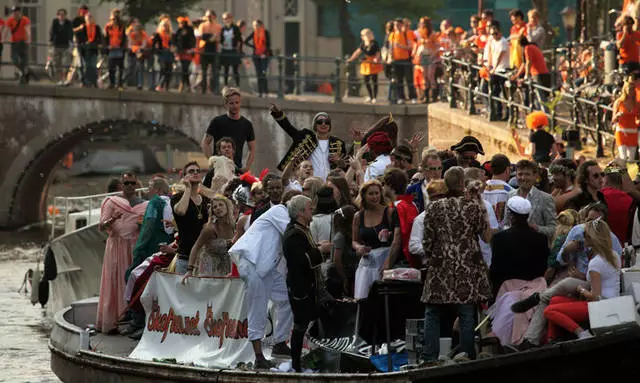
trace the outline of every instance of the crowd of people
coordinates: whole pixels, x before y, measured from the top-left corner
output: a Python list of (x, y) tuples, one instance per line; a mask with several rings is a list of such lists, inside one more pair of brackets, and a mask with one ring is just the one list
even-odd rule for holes
[[(245, 20), (235, 20), (230, 12), (222, 13), (222, 23), (218, 23), (216, 11), (207, 10), (201, 18), (192, 21), (187, 15), (175, 19), (177, 27), (174, 32), (172, 20), (166, 15), (159, 16), (156, 30), (148, 33), (136, 17), (125, 19), (120, 9), (113, 9), (107, 22), (101, 27), (86, 5), (81, 5), (76, 16), (70, 21), (66, 9), (59, 9), (49, 31), (50, 58), (53, 78), (61, 85), (68, 86), (78, 79), (82, 87), (97, 87), (103, 85), (98, 70), (106, 62), (109, 77), (104, 87), (123, 89), (125, 85), (157, 91), (167, 91), (173, 86), (172, 79), (173, 72), (180, 73), (179, 92), (197, 91), (220, 94), (219, 76), (223, 77), (224, 86), (229, 84), (230, 71), (237, 87), (240, 83), (240, 68), (245, 45), (253, 50), (251, 57), (256, 69), (259, 96), (265, 96), (269, 93), (267, 78), (268, 60), (271, 55), (270, 34), (260, 19), (252, 21), (252, 30), (248, 34)], [(11, 60), (19, 71), (21, 83), (28, 83), (35, 75), (29, 68), (28, 47), (32, 42), (30, 20), (18, 5), (10, 9), (11, 16), (5, 22), (0, 20), (0, 36), (7, 34), (11, 44)]]
[[(273, 104), (268, 113), (293, 141), (277, 172), (265, 169), (258, 177), (250, 173), (256, 142), (252, 123), (242, 116), (240, 91), (227, 87), (223, 92), (227, 114), (213, 118), (201, 143), (209, 159), (209, 170), (192, 161), (183, 167), (181, 181), (171, 187), (164, 175), (154, 175), (149, 183), (148, 202), (136, 197), (135, 188), (141, 184), (135, 175), (127, 172), (111, 186), (122, 193), (104, 200), (99, 227), (109, 233), (104, 260), (96, 328), (105, 333), (118, 333), (118, 321), (125, 312), (129, 326), (122, 331), (141, 337), (145, 314), (137, 299), (152, 264), (184, 275), (183, 284), (194, 276), (237, 276), (244, 281), (248, 312), (248, 336), (255, 353), (257, 369), (274, 366), (262, 350), (269, 300), (277, 311), (272, 355), (291, 357), (293, 370), (301, 371), (300, 358), (304, 335), (310, 324), (340, 299), (366, 300), (383, 271), (398, 268), (425, 269), (422, 303), (425, 307), (423, 365), (438, 364), (441, 323), (458, 317), (459, 349), (475, 359), (474, 334), (478, 308), (492, 303), (503, 317), (528, 312), (532, 324), (505, 332), (496, 318), (492, 329), (502, 343), (526, 348), (563, 339), (563, 329), (583, 339), (592, 335), (582, 324), (587, 316), (587, 302), (614, 297), (620, 293), (620, 268), (631, 261), (623, 257), (623, 246), (640, 244), (640, 224), (636, 202), (640, 200), (640, 188), (631, 180), (624, 161), (615, 160), (603, 169), (593, 160), (567, 158), (512, 161), (502, 153), (481, 164), (477, 157), (485, 154), (481, 141), (469, 135), (446, 151), (422, 146), (422, 135), (416, 134), (404, 143), (398, 141), (398, 125), (391, 115), (382, 119), (365, 131), (353, 129), (350, 137), (333, 137), (331, 115), (318, 112), (309, 127), (295, 127), (280, 108)], [(246, 145), (249, 149), (245, 160), (242, 154)]]

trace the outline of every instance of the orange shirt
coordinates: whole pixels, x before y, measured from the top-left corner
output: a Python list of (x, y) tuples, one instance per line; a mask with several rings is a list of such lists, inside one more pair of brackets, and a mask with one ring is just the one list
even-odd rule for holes
[(91, 24), (86, 24), (85, 28), (86, 28), (87, 37), (87, 41), (88, 43), (92, 43), (95, 41), (96, 37), (96, 31), (97, 27), (95, 23)]
[(635, 109), (629, 110), (625, 107), (624, 102), (619, 102), (617, 108), (614, 113), (622, 112), (622, 116), (619, 117), (617, 122), (620, 128), (627, 129), (636, 129), (637, 127), (635, 120), (637, 113), (637, 106)]
[(114, 24), (110, 22), (106, 25), (105, 29), (106, 33), (106, 37), (108, 40), (108, 48), (118, 48), (122, 47), (124, 35), (125, 28), (122, 26), (119, 27)]
[[(619, 53), (620, 58), (619, 61), (620, 64), (624, 64), (632, 62), (640, 62), (639, 54), (640, 56), (639, 44), (640, 46), (640, 31), (632, 31), (627, 37), (624, 43), (620, 46)], [(620, 31), (617, 35), (617, 40), (620, 41), (622, 37), (623, 33)]]
[(541, 50), (537, 46), (529, 44), (525, 47), (524, 52), (525, 58), (531, 63), (530, 74), (533, 76), (537, 76), (541, 74), (548, 74), (549, 72), (545, 60), (544, 56)]
[(409, 36), (409, 32), (404, 33), (400, 33), (393, 31), (389, 36), (389, 42), (392, 44), (393, 50), (392, 49), (393, 60), (409, 60), (411, 52), (411, 48), (407, 49), (401, 48), (397, 46), (399, 44), (411, 47), (411, 39)]
[(254, 51), (255, 55), (261, 55), (266, 54), (267, 50), (266, 41), (266, 33), (264, 27), (259, 27), (261, 28), (257, 28), (254, 32), (254, 47), (255, 47)]
[(163, 32), (162, 31), (159, 35), (161, 39), (162, 47), (164, 49), (169, 49), (170, 47), (171, 38), (172, 38), (171, 34)]
[(148, 39), (148, 37), (147, 33), (143, 30), (139, 31), (141, 32), (131, 31), (129, 34), (129, 38), (131, 42), (131, 49), (133, 53), (135, 53), (139, 52), (142, 47)]
[(18, 21), (12, 16), (7, 19), (6, 25), (11, 33), (11, 37), (10, 42), (26, 42), (27, 38), (26, 28), (30, 25), (30, 21), (28, 17), (22, 16)]

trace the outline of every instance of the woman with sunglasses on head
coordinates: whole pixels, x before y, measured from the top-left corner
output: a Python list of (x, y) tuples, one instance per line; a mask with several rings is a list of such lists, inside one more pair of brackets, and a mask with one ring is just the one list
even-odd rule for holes
[(189, 277), (194, 275), (220, 277), (227, 276), (231, 271), (231, 261), (228, 250), (231, 247), (234, 236), (234, 211), (232, 201), (221, 195), (217, 195), (212, 198), (209, 210), (209, 220), (203, 227), (190, 253), (188, 263), (187, 272), (182, 279), (182, 283), (185, 283)]
[(291, 162), (310, 160), (314, 171), (313, 175), (319, 177), (324, 181), (331, 169), (344, 166), (343, 159), (346, 153), (345, 143), (337, 137), (330, 135), (332, 126), (330, 116), (324, 112), (317, 113), (312, 120), (312, 129), (298, 129), (292, 125), (282, 110), (274, 104), (271, 104), (270, 111), (271, 115), (282, 129), (294, 140), (285, 156), (280, 162), (277, 167), (280, 171), (284, 171), (285, 167)]

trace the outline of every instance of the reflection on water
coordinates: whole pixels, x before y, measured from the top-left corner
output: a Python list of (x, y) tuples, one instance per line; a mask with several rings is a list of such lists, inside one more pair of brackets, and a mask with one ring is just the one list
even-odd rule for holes
[(26, 271), (30, 268), (34, 268), (36, 258), (40, 251), (40, 246), (18, 246), (11, 248), (0, 248), (0, 319), (0, 372), (0, 382), (60, 382), (50, 368), (50, 354), (47, 343), (52, 321), (44, 317), (44, 313), (39, 304), (32, 306), (29, 300), (29, 296), (17, 292), (21, 285)]

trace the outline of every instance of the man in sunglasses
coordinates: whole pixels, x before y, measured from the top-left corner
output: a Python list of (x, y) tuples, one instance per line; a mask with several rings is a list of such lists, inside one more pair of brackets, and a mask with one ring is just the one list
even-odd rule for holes
[(430, 181), (441, 179), (442, 171), (442, 163), (437, 154), (431, 153), (424, 156), (421, 167), (424, 178), (421, 182), (410, 185), (407, 189), (407, 194), (411, 194), (413, 197), (413, 201), (420, 212), (424, 210), (425, 205), (429, 202), (429, 197), (427, 191), (427, 186)]
[(171, 197), (171, 204), (173, 211), (173, 215), (177, 228), (179, 234), (176, 267), (176, 272), (180, 274), (185, 274), (188, 270), (188, 261), (191, 250), (200, 234), (203, 226), (208, 220), (208, 207), (210, 200), (206, 197), (200, 194), (198, 190), (202, 179), (202, 172), (200, 167), (197, 162), (190, 162), (185, 165), (182, 172), (183, 178), (181, 182), (184, 186), (185, 190), (176, 194)]
[(319, 177), (324, 181), (331, 170), (340, 167), (344, 165), (342, 160), (346, 153), (345, 143), (337, 137), (330, 135), (331, 127), (331, 120), (328, 114), (324, 112), (317, 113), (314, 117), (312, 123), (312, 129), (298, 129), (293, 126), (284, 113), (277, 105), (271, 103), (270, 112), (278, 125), (294, 140), (286, 154), (277, 166), (278, 170), (283, 171), (286, 166), (292, 161), (303, 161), (307, 160), (311, 161), (314, 171), (314, 176)]
[(481, 164), (477, 160), (478, 154), (483, 155), (485, 154), (482, 146), (478, 139), (472, 136), (465, 136), (462, 140), (449, 148), (455, 153), (455, 157), (444, 161), (443, 163), (442, 176), (450, 167), (459, 166), (464, 168), (473, 167), (481, 168)]
[(567, 207), (568, 208), (578, 211), (591, 203), (600, 201), (606, 204), (604, 197), (601, 191), (604, 185), (604, 173), (596, 161), (592, 160), (583, 162), (578, 168), (576, 180), (578, 187), (574, 188), (570, 193), (567, 193), (566, 197), (570, 198)]

